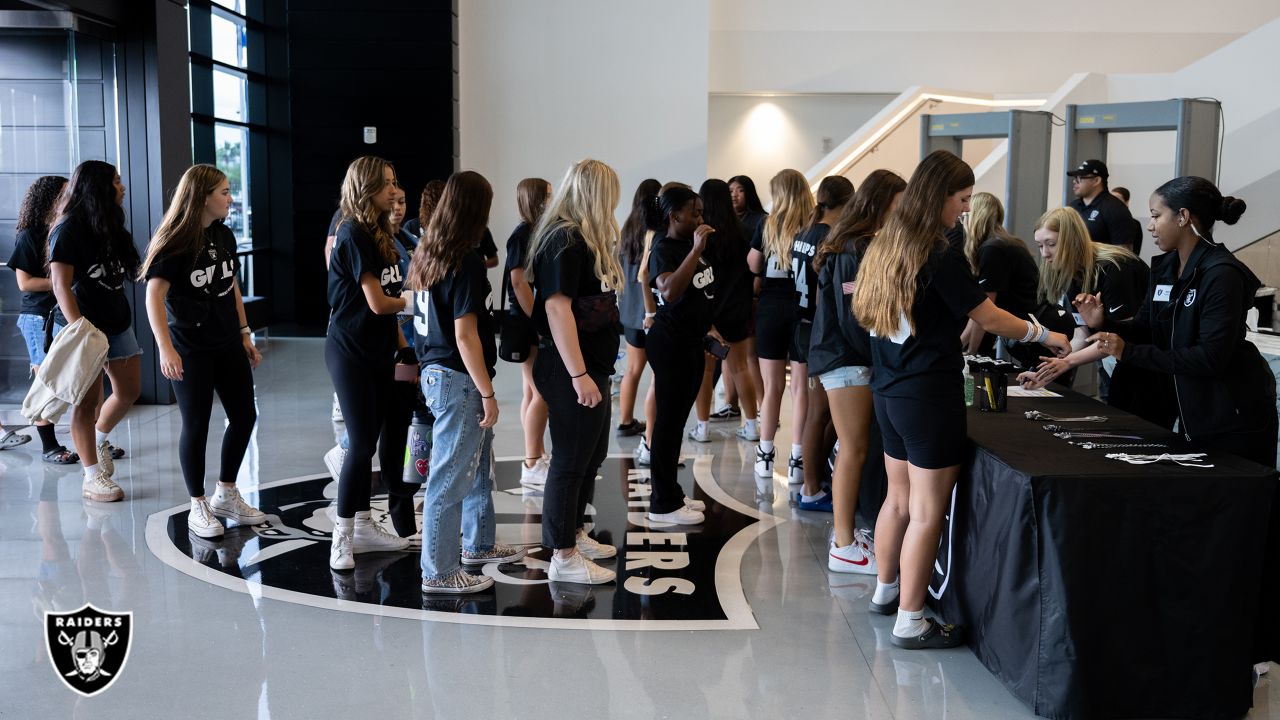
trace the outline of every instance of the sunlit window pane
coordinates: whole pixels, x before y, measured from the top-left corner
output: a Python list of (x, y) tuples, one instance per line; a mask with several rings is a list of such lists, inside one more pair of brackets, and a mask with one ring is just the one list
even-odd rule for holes
[(242, 15), (245, 13), (244, 0), (213, 0), (214, 4), (224, 7), (237, 13)]
[(247, 81), (244, 77), (215, 66), (213, 71), (214, 113), (216, 118), (241, 122), (249, 122), (246, 110), (247, 104)]
[(237, 238), (237, 246), (243, 249), (252, 247), (251, 212), (249, 201), (249, 136), (246, 128), (219, 123), (215, 125), (216, 166), (227, 175), (233, 200), (230, 214), (225, 222)]
[(211, 15), (211, 29), (212, 53), (214, 60), (239, 67), (247, 67), (247, 52), (245, 27), (242, 21), (229, 18), (216, 12)]

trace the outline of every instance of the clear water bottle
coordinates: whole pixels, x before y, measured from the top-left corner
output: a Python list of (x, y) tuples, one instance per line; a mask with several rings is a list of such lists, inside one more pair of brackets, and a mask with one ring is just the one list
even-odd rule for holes
[(429, 475), (429, 470), (432, 440), (432, 430), (434, 419), (426, 408), (420, 408), (414, 412), (408, 433), (406, 448), (406, 455), (402, 478), (404, 483), (415, 484), (425, 484)]

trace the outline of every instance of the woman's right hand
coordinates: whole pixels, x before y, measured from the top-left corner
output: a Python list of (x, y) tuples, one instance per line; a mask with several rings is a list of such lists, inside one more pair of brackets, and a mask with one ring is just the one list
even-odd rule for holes
[(1103, 327), (1104, 315), (1101, 297), (1101, 292), (1095, 294), (1081, 293), (1071, 302), (1088, 327), (1095, 330)]
[(706, 249), (708, 238), (715, 232), (714, 228), (706, 224), (701, 224), (694, 232), (693, 249), (700, 254)]
[(482, 399), (482, 406), (484, 414), (479, 423), (480, 428), (490, 428), (495, 426), (499, 415), (499, 409), (495, 393), (490, 396)]
[(573, 387), (577, 394), (577, 399), (579, 404), (589, 408), (593, 408), (602, 401), (601, 393), (598, 387), (592, 378), (588, 374), (585, 374), (572, 380)]
[(1072, 347), (1070, 341), (1064, 334), (1056, 332), (1050, 332), (1048, 337), (1042, 344), (1046, 347), (1054, 351), (1058, 357), (1064, 357), (1072, 352)]
[(171, 380), (180, 381), (183, 379), (183, 365), (181, 357), (171, 345), (169, 348), (159, 348), (160, 366), (163, 376)]

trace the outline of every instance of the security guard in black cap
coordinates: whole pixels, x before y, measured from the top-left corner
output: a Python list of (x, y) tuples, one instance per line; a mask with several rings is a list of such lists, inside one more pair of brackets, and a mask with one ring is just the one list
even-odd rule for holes
[(1075, 199), (1068, 205), (1079, 213), (1084, 220), (1093, 242), (1123, 246), (1132, 251), (1136, 249), (1141, 239), (1141, 228), (1135, 224), (1127, 206), (1109, 192), (1108, 185), (1109, 174), (1106, 165), (1098, 159), (1088, 159), (1066, 174), (1071, 177), (1072, 188)]

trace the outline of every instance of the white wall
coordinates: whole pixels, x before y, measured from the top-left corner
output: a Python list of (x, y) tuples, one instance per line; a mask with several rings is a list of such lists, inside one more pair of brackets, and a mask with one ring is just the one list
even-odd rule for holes
[(753, 179), (764, 203), (769, 203), (768, 182), (773, 175), (785, 168), (794, 168), (804, 172), (832, 149), (823, 145), (824, 138), (828, 138), (832, 146), (837, 145), (894, 99), (894, 95), (872, 94), (802, 95), (765, 97), (757, 95), (712, 95), (709, 102), (707, 138), (708, 146), (707, 176), (724, 179), (744, 173)]
[(625, 217), (634, 189), (643, 178), (702, 180), (707, 163), (708, 0), (659, 0), (642, 3), (604, 3), (593, 0), (465, 0), (459, 3), (460, 165), (487, 176), (495, 190), (491, 226), (500, 246), (518, 221), (514, 191), (520, 178), (541, 176), (557, 186), (571, 162), (592, 156), (613, 166), (623, 183), (619, 217)]

